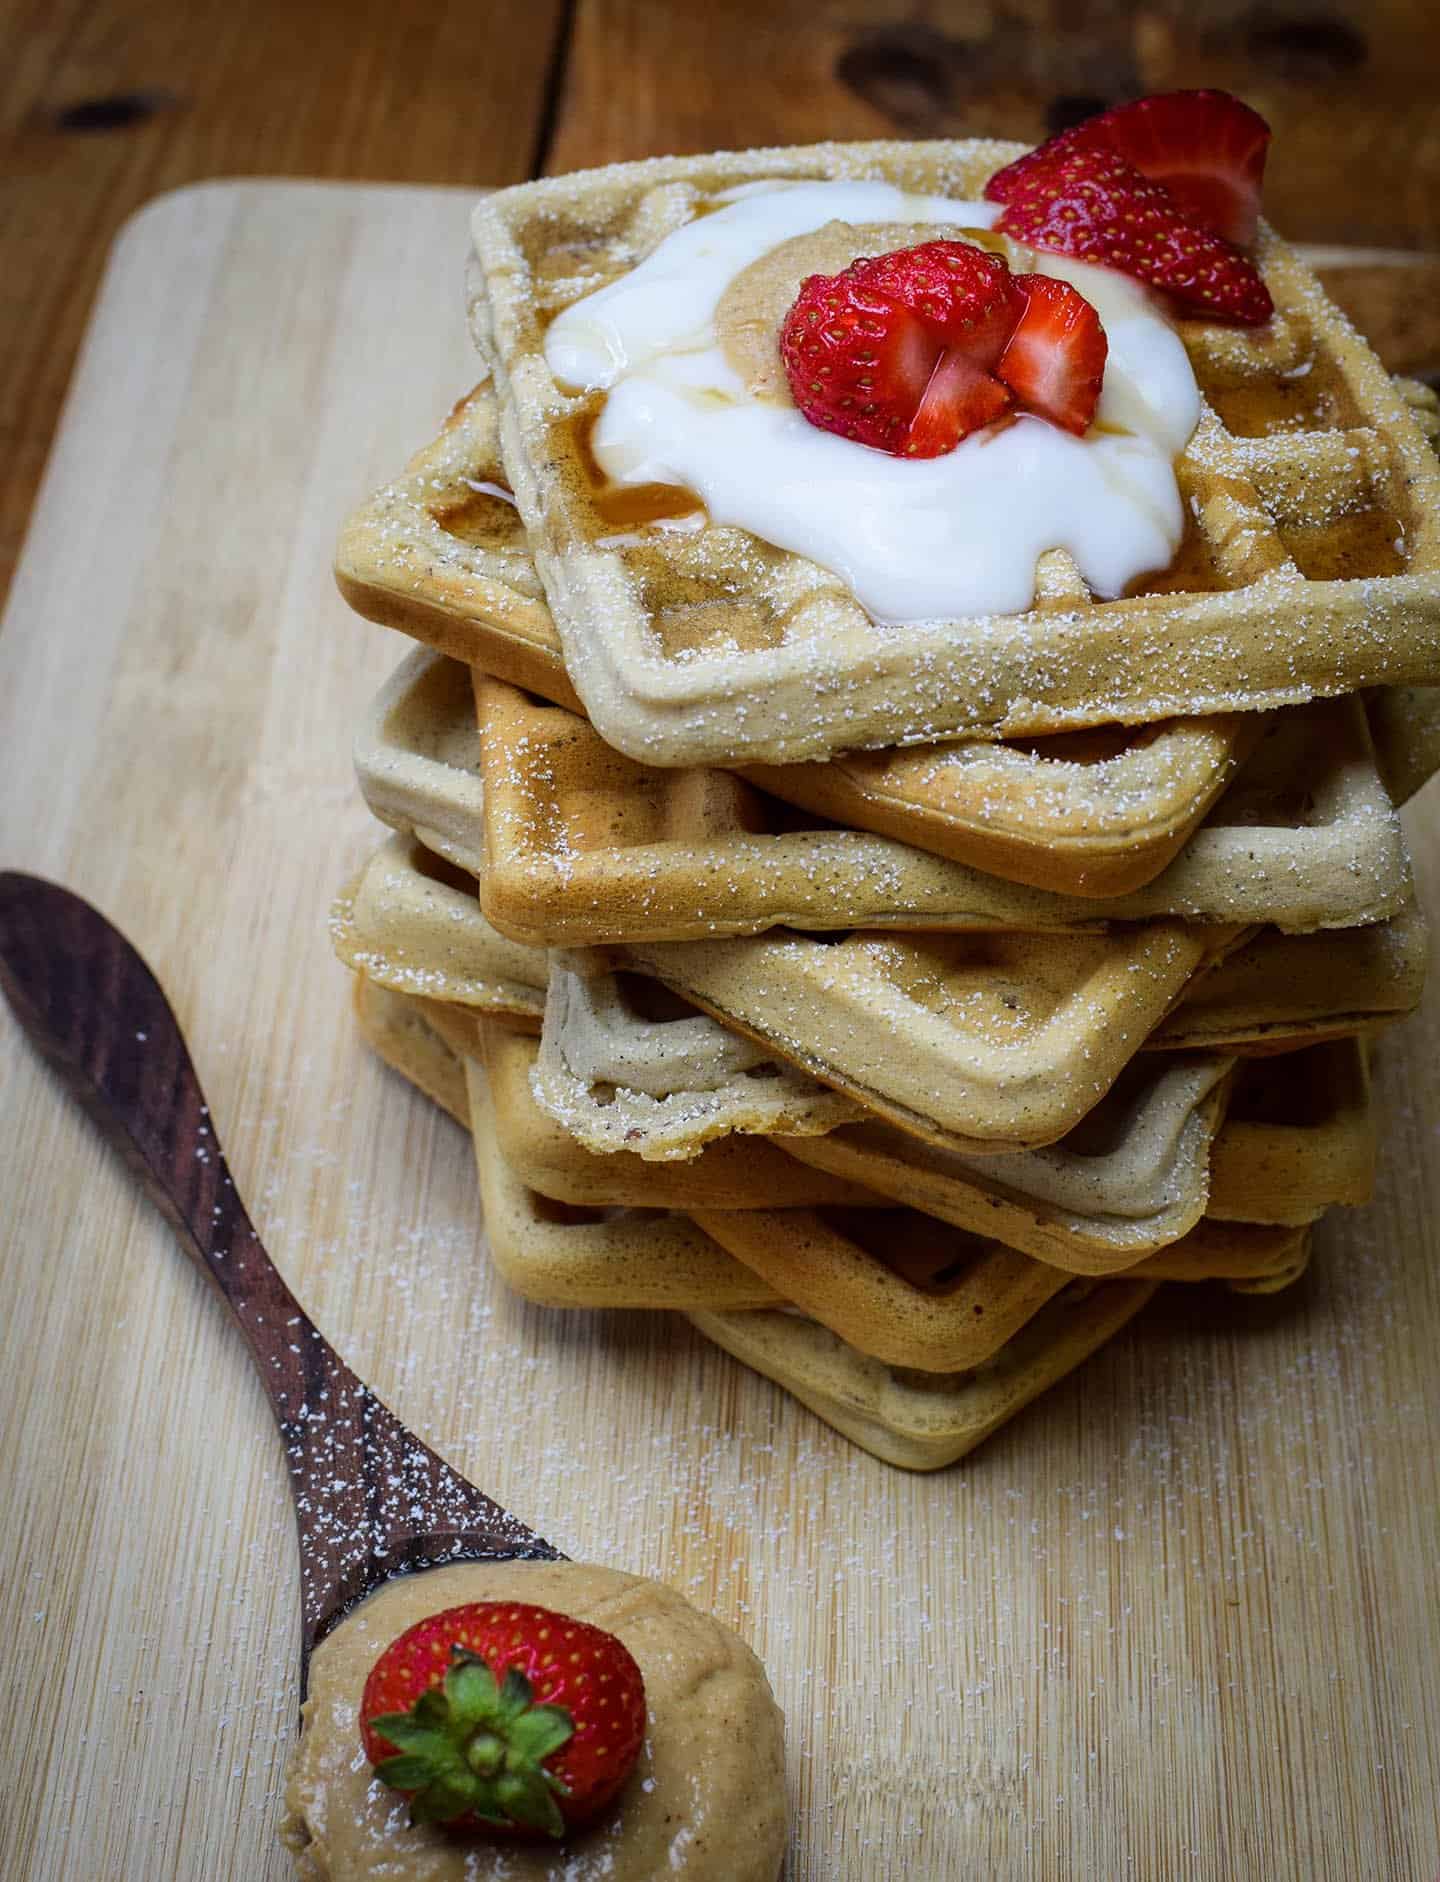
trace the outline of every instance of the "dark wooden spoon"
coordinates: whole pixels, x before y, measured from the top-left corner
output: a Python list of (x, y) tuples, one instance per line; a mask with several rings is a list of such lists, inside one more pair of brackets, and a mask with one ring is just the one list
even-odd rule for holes
[(345, 1364), (310, 1321), (268, 1257), (235, 1189), (175, 1015), (149, 968), (117, 929), (83, 899), (40, 878), (4, 871), (0, 876), (0, 983), (24, 1030), (128, 1163), (239, 1321), (280, 1428), (295, 1502), (301, 1560), (302, 1694), (312, 1648), (352, 1606), (387, 1579), (425, 1567), (465, 1560), (562, 1559), (551, 1546), (454, 1471), (405, 1427)]

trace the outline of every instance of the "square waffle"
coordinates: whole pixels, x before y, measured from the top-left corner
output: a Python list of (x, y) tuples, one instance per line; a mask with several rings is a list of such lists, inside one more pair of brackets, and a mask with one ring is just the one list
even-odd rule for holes
[[(1070, 1280), (990, 1236), (968, 1234), (911, 1208), (888, 1206), (876, 1197), (844, 1203), (735, 1210), (703, 1207), (691, 1196), (688, 1213), (711, 1239), (760, 1276), (751, 1305), (786, 1300), (873, 1356), (939, 1373), (982, 1364)], [(415, 1036), (430, 1033), (426, 1083), (454, 1115), (460, 1092), (482, 1161), (482, 1187), (500, 1203), (501, 1235), (520, 1293), (555, 1304), (598, 1304), (573, 1293), (580, 1269), (568, 1264), (571, 1286), (536, 1281), (528, 1266), (536, 1245), (565, 1240), (565, 1230), (594, 1250), (610, 1245), (613, 1265), (628, 1277), (613, 1304), (661, 1304), (652, 1294), (663, 1288), (668, 1303), (701, 1307), (714, 1277), (696, 1279), (693, 1298), (680, 1294), (661, 1239), (658, 1260), (633, 1251), (635, 1217), (656, 1225), (676, 1212), (648, 1204), (559, 1204), (532, 1188), (504, 1151), (501, 1097), (487, 1070), (465, 1050), (472, 1020), (461, 1013), (461, 1036), (448, 1038), (437, 1004), (375, 988), (360, 979), (355, 1005), (369, 1041), (406, 1078), (421, 1064)], [(1131, 1265), (1135, 1278), (1275, 1284), (1293, 1279), (1303, 1264), (1304, 1228), (1204, 1222), (1174, 1244)], [(529, 1051), (529, 1041), (488, 1030), (498, 1046)], [(606, 1183), (611, 1159), (593, 1159)]]
[[(755, 1316), (759, 1333), (772, 1318), (819, 1330), (827, 1319), (847, 1329), (854, 1342), (826, 1328), (843, 1350), (843, 1367), (865, 1378), (880, 1364), (900, 1391), (900, 1437), (914, 1423), (924, 1398), (950, 1402), (949, 1446), (961, 1435), (952, 1422), (956, 1408), (1015, 1411), (1039, 1390), (1048, 1360), (1079, 1363), (1111, 1318), (1084, 1316), (1079, 1341), (1071, 1314), (1054, 1312), (1103, 1295), (1109, 1307), (1141, 1302), (1159, 1281), (1221, 1279), (1239, 1291), (1266, 1291), (1289, 1283), (1302, 1271), (1308, 1248), (1306, 1233), (1205, 1224), (1173, 1248), (1151, 1257), (1126, 1281), (1092, 1289), (983, 1238), (957, 1233), (908, 1209), (794, 1209), (703, 1214), (704, 1229), (677, 1212), (623, 1209), (598, 1210), (553, 1203), (529, 1190), (504, 1158), (486, 1072), (472, 1059), (462, 1061), (433, 1026), (434, 1004), (364, 987), (358, 983), (360, 1021), (378, 1052), (408, 1076), (414, 1061), (409, 1034), (429, 1030), (434, 1047), (466, 1084), (489, 1241), (498, 1268), (518, 1293), (553, 1306), (685, 1306), (703, 1332), (710, 1314)], [(821, 1415), (892, 1462), (913, 1462), (921, 1453), (870, 1442), (875, 1432), (831, 1416), (829, 1401), (816, 1406)], [(815, 1314), (791, 1306), (764, 1271), (779, 1266)], [(998, 1424), (967, 1416), (971, 1444)], [(936, 1465), (961, 1453), (926, 1447)], [(1017, 1367), (1029, 1388), (1017, 1394)], [(744, 1257), (727, 1254), (721, 1235)]]
[[(1180, 932), (1194, 963), (1164, 962), (1181, 1002), (1153, 1033), (1143, 1021), (1159, 1000), (1152, 974), (1127, 970), (1154, 942), (1155, 929), (1082, 939), (1090, 955), (1057, 952), (1065, 937), (973, 937), (969, 961), (954, 938), (850, 936), (831, 943), (803, 936), (548, 956), (498, 937), (481, 916), (472, 881), (398, 836), (387, 842), (337, 904), (333, 927), (337, 953), (385, 987), (462, 1004), (534, 1031), (547, 1011), (546, 972), (567, 980), (564, 997), (551, 1002), (535, 1089), (542, 1104), (589, 1148), (683, 1158), (730, 1130), (811, 1134), (880, 1115), (947, 1148), (987, 1155), (1022, 1149), (1020, 1140), (973, 1140), (936, 1116), (916, 1111), (907, 1091), (937, 1111), (927, 1077), (982, 1102), (987, 1074), (997, 1081), (997, 1104), (1017, 1104), (1005, 1087), (1008, 1037), (1022, 1040), (1018, 1070), (1068, 1067), (1069, 1085), (1040, 1093), (1050, 1112), (1073, 1105), (1060, 1137), (1103, 1096), (1139, 1044), (1168, 1049), (1268, 1051), (1374, 1030), (1400, 1016), (1419, 998), (1425, 959), (1425, 927), (1414, 907), (1391, 923), (1301, 937), (1265, 932), (1202, 977), (1198, 930)], [(889, 1005), (900, 1011), (911, 1052), (875, 1022)], [(682, 998), (659, 1006), (643, 980), (659, 978)], [(691, 1007), (727, 1014), (727, 999), (742, 1017), (723, 1027)], [(1109, 1015), (1084, 992), (1087, 976), (1112, 1001)], [(853, 1089), (867, 1076), (872, 1097)]]
[[(883, 1201), (856, 1183), (801, 1164), (765, 1137), (723, 1137), (684, 1162), (647, 1160), (626, 1149), (602, 1157), (588, 1150), (537, 1103), (530, 1084), (538, 1050), (537, 1041), (512, 1029), (483, 1023), (478, 1027), (480, 1055), (488, 1079), (498, 1147), (512, 1171), (525, 1187), (553, 1200), (597, 1208), (768, 1210), (830, 1204), (881, 1205)], [(424, 1011), (428, 1023), (442, 1032), (455, 1049), (464, 1050), (463, 1035), (447, 1031), (446, 1010), (430, 1002)]]
[[(1230, 714), (1004, 746), (974, 739), (848, 759), (832, 779), (823, 765), (769, 766), (754, 781), (783, 800), (1008, 879), (1061, 893), (1118, 895), (1143, 885), (1167, 863), (1232, 775), (1260, 727), (1255, 716)], [(502, 593), (513, 560), (518, 522), (500, 458), (494, 391), (483, 383), (453, 410), (440, 437), (418, 454), (403, 477), (380, 492), (348, 521), (337, 549), (336, 581), (355, 610), (571, 711), (582, 710), (565, 671), (559, 639), (530, 564), (524, 589)]]
[[(969, 1371), (989, 1360), (1073, 1280), (1071, 1276), (991, 1239), (959, 1230), (912, 1209), (848, 1209), (787, 1210), (784, 1214), (697, 1212), (695, 1219), (705, 1231), (810, 1318), (827, 1327), (853, 1349), (886, 1363), (939, 1373)], [(1304, 1269), (1309, 1229), (1202, 1223), (1181, 1241), (1132, 1265), (1127, 1279), (1193, 1281), (1221, 1278), (1289, 1284)]]
[(892, 936), (858, 932), (832, 939), (792, 934), (735, 941), (658, 944), (607, 951), (623, 964), (656, 976), (695, 1005), (896, 1125), (954, 1149), (984, 1154), (1052, 1143), (1079, 1122), (1108, 1090), (1228, 932), (1160, 922), (1093, 935)]
[(1100, 1274), (1125, 1270), (1144, 1254), (1173, 1244), (1200, 1220), (1299, 1226), (1314, 1221), (1332, 1204), (1363, 1204), (1371, 1194), (1375, 1159), (1375, 1130), (1362, 1042), (1346, 1038), (1293, 1053), (1241, 1061), (1224, 1085), (1213, 1084), (1215, 1059), (1183, 1059), (1184, 1077), (1173, 1084), (1157, 1075), (1163, 1059), (1142, 1054), (1077, 1129), (1049, 1149), (986, 1161), (961, 1157), (878, 1121), (842, 1127), (823, 1138), (785, 1140), (785, 1153), (978, 1234), (987, 1234), (1073, 1273)]
[(821, 1138), (784, 1140), (786, 1153), (979, 1236), (989, 1237), (1070, 1273), (1101, 1274), (1123, 1270), (1192, 1231), (1206, 1211), (1212, 1153), (1228, 1106), (1231, 1060), (1209, 1057), (1174, 1062), (1140, 1054), (1095, 1108), (1064, 1139), (1046, 1148), (986, 1159), (950, 1151), (876, 1119), (841, 1127)]
[(908, 1470), (939, 1470), (967, 1454), (1115, 1336), (1145, 1306), (1160, 1282), (1128, 1280), (1072, 1283), (988, 1361), (970, 1372), (936, 1373), (891, 1366), (848, 1346), (839, 1336), (806, 1317), (788, 1311), (692, 1311), (686, 1316), (701, 1333), (746, 1365), (780, 1385), (826, 1423), (879, 1459)]
[(651, 765), (815, 760), (843, 749), (970, 735), (1025, 737), (1087, 726), (1291, 704), (1380, 683), (1422, 683), (1440, 678), (1440, 470), (1405, 400), (1299, 259), (1262, 224), (1258, 260), (1277, 311), (1263, 330), (1187, 320), (1178, 325), (1205, 399), (1201, 420), (1176, 469), (1196, 529), (1170, 570), (1118, 601), (1093, 598), (1067, 556), (1043, 557), (1035, 605), (1023, 613), (879, 628), (829, 571), (707, 519), (681, 532), (616, 514), (589, 464), (586, 437), (599, 399), (562, 392), (543, 358), (544, 329), (557, 312), (625, 273), (665, 235), (701, 214), (719, 191), (771, 179), (879, 177), (934, 194), (973, 196), (1020, 147), (977, 142), (844, 145), (655, 160), (523, 185), (487, 197), (475, 210), (474, 329), (496, 373), (503, 455), (579, 697), (605, 741)]
[[(804, 1167), (793, 1144), (718, 1142), (685, 1164), (647, 1162), (628, 1152), (597, 1157), (553, 1123), (535, 1102), (529, 1083), (538, 1048), (534, 1039), (461, 1008), (388, 991), (356, 975), (355, 1004), (362, 1031), (382, 1057), (467, 1127), (471, 1119), (463, 1063), (478, 1056), (485, 1069), (496, 1144), (510, 1173), (527, 1191), (583, 1209), (678, 1209), (689, 1213), (870, 1207), (907, 1220), (921, 1212), (1077, 1273), (1114, 1271), (1123, 1265), (1149, 1276), (1162, 1272), (1148, 1256), (1167, 1250), (1175, 1259), (1160, 1278), (1224, 1279), (1261, 1285), (1288, 1268), (1288, 1257), (1272, 1258), (1276, 1239), (1249, 1236), (1251, 1222), (1309, 1225), (1328, 1203), (1366, 1200), (1374, 1147), (1362, 1048), (1350, 1041), (1240, 1068), (1240, 1100), (1221, 1124), (1219, 1112), (1231, 1089), (1221, 1061), (1149, 1066), (1149, 1087), (1109, 1097), (1075, 1134), (1057, 1149), (1005, 1160), (1012, 1190), (1045, 1206), (1068, 1201), (1077, 1229), (1119, 1219), (1115, 1209), (1157, 1200), (1159, 1208), (1130, 1219), (1138, 1232), (1103, 1268), (1030, 1246), (998, 1200), (1005, 1192), (972, 1164), (950, 1174), (950, 1188), (927, 1189), (913, 1172), (941, 1166), (925, 1144), (879, 1125), (839, 1133), (828, 1142), (871, 1139), (880, 1148), (856, 1167), (884, 1178), (879, 1190)], [(927, 1286), (924, 1251), (940, 1244), (887, 1231), (883, 1257), (907, 1280)], [(892, 1167), (885, 1168), (884, 1140), (898, 1140)], [(723, 1230), (711, 1225), (712, 1236), (731, 1247)], [(1232, 1237), (1223, 1222), (1247, 1224)], [(1206, 1203), (1206, 1161), (1213, 1171)]]
[[(1264, 922), (1295, 930), (1381, 920), (1402, 907), (1411, 883), (1399, 822), (1379, 778), (1360, 699), (1324, 700), (1274, 716), (1239, 775), (1177, 857), (1148, 885), (1127, 895), (1095, 900), (1027, 888), (893, 839), (814, 823), (725, 770), (650, 768), (610, 749), (584, 718), (476, 673), (486, 855), (481, 892), (485, 915), (503, 933), (544, 946), (693, 939), (761, 932), (767, 928), (1078, 932), (1105, 920), (1131, 921), (1174, 915), (1210, 922)], [(1038, 764), (1009, 748), (970, 746), (963, 770)], [(836, 760), (810, 770), (833, 779), (848, 761)], [(1013, 794), (1002, 801), (1019, 816)]]
[(1352, 1038), (1242, 1062), (1235, 1078), (1225, 1122), (1212, 1150), (1209, 1214), (1219, 1219), (1299, 1224), (1313, 1219), (1329, 1204), (1360, 1205), (1371, 1199), (1378, 1147), (1364, 1043)]
[(731, 1031), (648, 977), (606, 972), (597, 957), (553, 951), (540, 1049), (531, 1079), (541, 1108), (590, 1153), (633, 1153), (646, 1160), (689, 1159), (705, 1146), (735, 1133), (784, 1137), (822, 1133), (865, 1116), (865, 1107), (852, 1096), (827, 1087), (755, 1041)]
[(1194, 982), (1180, 1005), (1147, 1042), (1156, 1049), (1255, 1051), (1283, 1050), (1329, 1038), (1367, 1036), (1414, 1011), (1422, 995), (1428, 955), (1428, 925), (1413, 899), (1398, 916), (1384, 923), (1292, 937), (1267, 929), (1245, 941)]
[(392, 836), (342, 890), (331, 908), (330, 929), (333, 948), (343, 963), (390, 990), (475, 1008), (538, 1032), (543, 1012), (547, 970), (544, 954), (517, 944), (493, 931), (479, 910), (474, 880), (411, 838)]

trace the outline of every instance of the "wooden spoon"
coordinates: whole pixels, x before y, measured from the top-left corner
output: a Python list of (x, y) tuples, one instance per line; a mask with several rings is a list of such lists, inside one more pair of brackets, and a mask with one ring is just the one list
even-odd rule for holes
[(23, 1028), (133, 1170), (238, 1319), (280, 1428), (295, 1502), (301, 1561), (302, 1697), (312, 1649), (352, 1606), (388, 1579), (422, 1568), (465, 1560), (563, 1559), (549, 1544), (464, 1479), (407, 1429), (344, 1363), (307, 1317), (263, 1248), (232, 1181), (178, 1023), (155, 977), (125, 938), (88, 903), (54, 883), (5, 871), (0, 874), (0, 983)]

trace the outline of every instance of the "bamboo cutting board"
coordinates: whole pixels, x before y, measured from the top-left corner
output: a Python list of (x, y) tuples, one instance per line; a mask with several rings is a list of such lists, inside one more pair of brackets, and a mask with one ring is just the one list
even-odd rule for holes
[[(570, 1553), (664, 1577), (738, 1628), (764, 1657), (788, 1719), (794, 1826), (789, 1882), (945, 1877), (1431, 1880), (1440, 1868), (1440, 1445), (1436, 1005), (1380, 1050), (1385, 1175), (1373, 1207), (1326, 1223), (1310, 1279), (1270, 1302), (1171, 1289), (1113, 1346), (953, 1470), (915, 1478), (876, 1463), (669, 1317), (541, 1311), (508, 1296), (484, 1264), (468, 1140), (358, 1047), (325, 930), (329, 894), (376, 838), (349, 774), (350, 728), (406, 644), (350, 617), (331, 589), (328, 555), (341, 515), (427, 437), (473, 373), (460, 312), (467, 197), (461, 192), (247, 183), (163, 197), (128, 227), (113, 257), (0, 639), (1, 864), (53, 875), (96, 901), (146, 953), (181, 1014), (229, 1156), (268, 1247), (344, 1355), (437, 1449)], [(283, 1882), (275, 1826), (296, 1705), (297, 1571), (280, 1452), (239, 1340), (160, 1220), (4, 1016), (0, 1023), (0, 1498), (9, 1778), (0, 1799), (0, 1874), (76, 1882)], [(1410, 817), (1423, 893), (1440, 906), (1440, 827), (1425, 805)]]

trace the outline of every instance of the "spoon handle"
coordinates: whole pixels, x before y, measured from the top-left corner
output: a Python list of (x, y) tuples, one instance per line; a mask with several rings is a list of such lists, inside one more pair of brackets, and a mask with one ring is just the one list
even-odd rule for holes
[(131, 1168), (239, 1321), (283, 1436), (300, 1531), (304, 1654), (348, 1606), (387, 1576), (448, 1558), (554, 1556), (555, 1550), (452, 1470), (402, 1425), (343, 1362), (301, 1308), (265, 1251), (234, 1185), (178, 1022), (152, 972), (120, 932), (79, 896), (37, 877), (0, 872), (0, 984), (27, 1034)]

